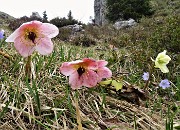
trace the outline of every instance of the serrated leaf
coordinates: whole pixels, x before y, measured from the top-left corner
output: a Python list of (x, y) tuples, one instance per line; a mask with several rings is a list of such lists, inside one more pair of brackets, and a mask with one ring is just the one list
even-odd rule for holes
[(102, 81), (98, 84), (103, 85), (107, 85), (111, 84), (112, 80), (113, 79), (109, 79), (109, 80)]
[(113, 86), (116, 88), (116, 91), (120, 90), (120, 88), (121, 90), (123, 86), (123, 82), (121, 81), (119, 81), (113, 80), (111, 84)]

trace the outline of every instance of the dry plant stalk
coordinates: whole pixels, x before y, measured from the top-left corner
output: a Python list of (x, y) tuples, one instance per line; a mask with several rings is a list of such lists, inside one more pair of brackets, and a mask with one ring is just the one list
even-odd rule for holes
[(8, 59), (12, 59), (13, 58), (6, 53), (0, 50), (0, 55), (1, 55)]
[(78, 101), (77, 97), (75, 97), (75, 101), (76, 113), (77, 120), (78, 126), (78, 130), (83, 130), (81, 121), (80, 112), (79, 108)]

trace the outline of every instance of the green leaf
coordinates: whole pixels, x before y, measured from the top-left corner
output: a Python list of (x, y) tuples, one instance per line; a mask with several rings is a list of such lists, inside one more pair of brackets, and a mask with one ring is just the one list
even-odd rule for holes
[(119, 90), (122, 89), (123, 85), (123, 83), (124, 82), (120, 81), (113, 80), (111, 84), (112, 84), (112, 87), (113, 85), (116, 89), (117, 92)]
[(180, 125), (176, 126), (174, 128), (178, 130), (180, 129)]
[(98, 84), (103, 85), (107, 85), (111, 84), (112, 80), (113, 79), (109, 79), (109, 80), (102, 81)]

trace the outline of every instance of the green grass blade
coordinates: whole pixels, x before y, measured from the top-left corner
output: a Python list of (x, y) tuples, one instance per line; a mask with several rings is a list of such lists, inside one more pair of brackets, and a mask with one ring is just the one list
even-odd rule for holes
[(32, 86), (35, 92), (34, 93), (35, 98), (34, 96), (38, 109), (38, 113), (40, 114), (40, 109), (41, 111), (40, 105), (41, 107), (40, 102), (38, 90), (36, 86), (34, 79), (32, 82), (33, 84), (33, 86)]
[(0, 119), (3, 117), (6, 112), (7, 112), (8, 108), (9, 105), (12, 100), (12, 97), (14, 97), (14, 91), (12, 95), (13, 96), (11, 96), (9, 101), (7, 102), (5, 107), (4, 108), (2, 112), (0, 112)]

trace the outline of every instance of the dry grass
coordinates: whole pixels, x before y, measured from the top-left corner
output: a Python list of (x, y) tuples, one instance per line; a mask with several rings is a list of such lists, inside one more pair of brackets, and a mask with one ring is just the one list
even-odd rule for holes
[[(161, 116), (160, 111), (152, 110), (153, 106), (153, 102), (148, 99), (145, 101), (139, 100), (141, 105), (136, 105), (129, 102), (128, 98), (122, 98), (121, 94), (115, 92), (112, 86), (103, 87), (99, 85), (97, 87), (90, 89), (85, 88), (81, 89), (76, 92), (71, 90), (68, 85), (68, 79), (59, 73), (59, 67), (63, 61), (77, 59), (84, 57), (93, 57), (99, 59), (102, 54), (105, 59), (113, 58), (112, 47), (107, 44), (95, 46), (88, 48), (84, 48), (61, 42), (55, 40), (55, 53), (49, 56), (40, 56), (37, 54), (33, 54), (32, 79), (29, 81), (26, 80), (24, 70), (26, 61), (18, 55), (16, 51), (11, 48), (11, 54), (13, 61), (1, 56), (2, 66), (1, 76), (0, 105), (1, 113), (4, 109), (6, 111), (1, 118), (0, 123), (0, 129), (13, 130), (17, 129), (30, 130), (44, 129), (61, 130), (73, 130), (77, 129), (76, 114), (76, 110), (74, 94), (77, 93), (83, 130), (103, 130), (107, 129), (118, 130), (136, 129), (149, 130), (151, 129), (156, 130), (165, 130), (165, 123), (164, 116)], [(112, 75), (116, 75), (118, 71), (122, 73), (127, 66), (122, 67), (120, 71), (117, 63), (110, 62), (109, 67), (114, 71)], [(28, 86), (31, 88), (37, 87), (38, 95), (33, 88), (35, 96), (34, 97)], [(132, 86), (131, 84), (124, 80), (124, 87)], [(40, 109), (40, 113), (38, 113), (37, 95), (39, 99)], [(147, 101), (149, 101), (149, 108), (144, 107)], [(117, 52), (121, 58), (121, 51), (117, 51)], [(8, 45), (3, 49), (5, 50), (10, 47)], [(166, 111), (166, 106), (161, 107)], [(51, 58), (51, 61), (48, 67), (47, 66)], [(129, 62), (127, 57), (125, 62)], [(107, 53), (103, 53), (105, 49)]]
[[(84, 130), (94, 129), (95, 130), (101, 130), (109, 128), (113, 128), (113, 130), (120, 129), (134, 129), (136, 123), (136, 127), (143, 130), (147, 130), (151, 129), (156, 130), (165, 130), (164, 121), (160, 116), (159, 113), (151, 113), (151, 110), (143, 107), (134, 105), (126, 101), (116, 99), (109, 96), (105, 96), (105, 100), (100, 93), (93, 91), (91, 92), (87, 89), (83, 89), (78, 91), (79, 95), (79, 101), (80, 113), (83, 126)], [(39, 93), (41, 104), (41, 115), (37, 115), (35, 104), (33, 100), (26, 87), (22, 85), (19, 89), (20, 91), (24, 93), (25, 102), (20, 104), (21, 108), (18, 108), (15, 104), (16, 101), (13, 100), (8, 106), (8, 111), (4, 116), (0, 123), (1, 123), (1, 129), (11, 130), (18, 129), (28, 130), (29, 129), (46, 129), (42, 125), (37, 123), (39, 121), (51, 129), (61, 129), (65, 130), (72, 129), (77, 129), (76, 118), (74, 111), (75, 111), (75, 104), (73, 95), (74, 91), (70, 91), (68, 94), (68, 100), (65, 100), (56, 107), (55, 106), (55, 101), (63, 100), (67, 95), (62, 89), (60, 85), (56, 86), (56, 90), (52, 91), (46, 91), (39, 88)], [(6, 107), (5, 103), (8, 101), (8, 97), (7, 92), (4, 85), (2, 86), (1, 93), (1, 97), (6, 97), (1, 99), (2, 103), (1, 106), (1, 110)], [(72, 111), (66, 106), (71, 102)], [(47, 122), (48, 117), (50, 121)], [(105, 102), (103, 105), (103, 99)]]

